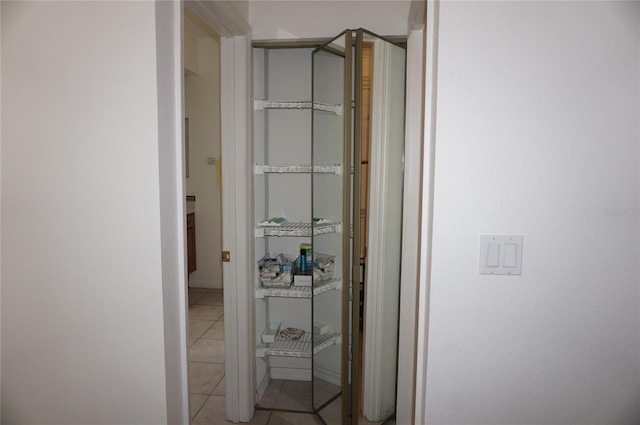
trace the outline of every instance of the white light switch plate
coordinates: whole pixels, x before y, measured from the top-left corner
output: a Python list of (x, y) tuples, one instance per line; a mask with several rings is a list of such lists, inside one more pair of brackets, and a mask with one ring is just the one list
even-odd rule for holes
[(521, 275), (522, 263), (523, 235), (480, 235), (480, 253), (479, 268), (480, 274), (507, 275)]

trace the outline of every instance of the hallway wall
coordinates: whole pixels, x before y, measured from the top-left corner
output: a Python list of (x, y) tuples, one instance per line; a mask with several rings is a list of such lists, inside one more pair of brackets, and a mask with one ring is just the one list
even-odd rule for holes
[(80, 424), (167, 423), (163, 313), (163, 280), (161, 250), (157, 64), (156, 51), (156, 10), (154, 2), (1, 2), (2, 115), (1, 120), (1, 250), (2, 424)]
[(250, 2), (249, 7), (249, 16), (252, 29), (252, 39), (330, 38), (338, 35), (346, 29), (357, 29), (361, 27), (380, 35), (406, 35), (408, 31), (407, 20), (411, 1), (405, 0), (375, 0), (371, 1), (353, 0), (329, 1), (316, 0), (300, 1), (279, 1), (265, 0)]
[[(426, 411), (429, 424), (637, 424), (640, 390), (638, 367), (640, 340), (639, 308), (640, 184), (640, 4), (636, 2), (442, 2), (440, 12), (434, 230)], [(522, 276), (479, 276), (479, 234), (524, 234)]]

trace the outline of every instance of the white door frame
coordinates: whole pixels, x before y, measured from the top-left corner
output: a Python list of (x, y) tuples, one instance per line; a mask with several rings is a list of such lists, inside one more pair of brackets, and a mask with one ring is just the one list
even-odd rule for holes
[(440, 0), (427, 0), (426, 5), (426, 15), (423, 46), (424, 69), (423, 132), (424, 148), (422, 154), (422, 176), (420, 222), (420, 263), (417, 298), (417, 320), (415, 374), (416, 378), (414, 398), (415, 402), (413, 423), (426, 423), (427, 391), (427, 374), (429, 319), (431, 276), (434, 192), (436, 138), (438, 53), (439, 15)]
[(225, 363), (227, 406), (227, 420), (248, 422), (253, 416), (255, 408), (255, 367), (254, 310), (255, 296), (252, 290), (252, 267), (248, 267), (252, 257), (250, 240), (253, 220), (252, 191), (250, 185), (252, 181), (250, 177), (252, 157), (251, 145), (251, 112), (248, 107), (251, 90), (249, 66), (250, 62), (250, 40), (246, 35), (221, 39), (222, 148), (223, 210), (223, 249), (231, 252), (231, 262), (223, 263), (225, 334)]
[(178, 2), (157, 1), (155, 5), (156, 25), (156, 46), (158, 125), (158, 145), (161, 241), (164, 332), (164, 347), (167, 423), (188, 423), (190, 414), (189, 403), (187, 345), (188, 326), (187, 321), (187, 309), (186, 232), (183, 156), (184, 115), (183, 104), (183, 81), (184, 71), (182, 59), (182, 5)]
[(254, 295), (250, 290), (251, 268), (246, 266), (252, 257), (250, 240), (252, 227), (251, 180), (251, 130), (252, 115), (249, 105), (251, 90), (250, 55), (251, 51), (250, 26), (229, 1), (218, 1), (192, 0), (184, 3), (220, 35), (221, 47), (221, 154), (222, 180), (222, 238), (223, 250), (231, 252), (230, 261), (223, 263), (224, 296), (226, 415), (227, 420), (235, 422), (247, 422), (253, 417), (255, 408), (255, 362), (254, 319)]
[(414, 52), (422, 52), (422, 29), (409, 33), (407, 45), (407, 74), (405, 144), (405, 170), (404, 177), (402, 249), (400, 299), (399, 326), (402, 330), (399, 334), (398, 345), (402, 348), (398, 350), (398, 383), (396, 405), (396, 423), (413, 423), (415, 372), (415, 338), (417, 303), (419, 260), (416, 254), (419, 248), (419, 222), (422, 141), (422, 58)]

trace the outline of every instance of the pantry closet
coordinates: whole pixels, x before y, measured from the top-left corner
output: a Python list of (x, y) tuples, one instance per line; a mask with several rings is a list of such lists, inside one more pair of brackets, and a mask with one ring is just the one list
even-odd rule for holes
[[(360, 29), (346, 31), (336, 38), (324, 43), (314, 42), (254, 43), (253, 54), (254, 138), (254, 174), (255, 262), (256, 400), (258, 408), (279, 408), (260, 404), (271, 380), (294, 380), (308, 383), (311, 396), (308, 404), (292, 410), (317, 414), (328, 424), (355, 424), (361, 411), (359, 389), (363, 371), (368, 393), (364, 397), (365, 412), (371, 420), (393, 415), (396, 383), (403, 172), (405, 64), (405, 47)], [(365, 282), (365, 367), (361, 365), (360, 282)], [(371, 63), (370, 85), (363, 85), (363, 53), (366, 49)], [(370, 211), (370, 226), (360, 224), (362, 209)], [(364, 151), (370, 157), (363, 161), (361, 144), (364, 139), (368, 146)], [(368, 182), (371, 188), (371, 196), (362, 196)], [(370, 245), (367, 255), (363, 254), (365, 238)], [(361, 258), (367, 257), (367, 267), (361, 267)]]

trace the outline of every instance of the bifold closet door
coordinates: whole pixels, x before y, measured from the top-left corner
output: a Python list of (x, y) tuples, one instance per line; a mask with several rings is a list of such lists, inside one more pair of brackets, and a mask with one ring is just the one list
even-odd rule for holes
[[(337, 280), (336, 289), (320, 293), (314, 290), (312, 307), (314, 351), (313, 356), (313, 407), (329, 425), (347, 423), (349, 400), (345, 399), (349, 384), (349, 284), (351, 267), (349, 230), (351, 223), (351, 151), (351, 75), (349, 59), (351, 52), (351, 34), (347, 31), (332, 41), (314, 51), (312, 57), (312, 95), (313, 101), (312, 130), (312, 206), (314, 229), (313, 243), (314, 269), (313, 284), (316, 289), (329, 279)], [(315, 226), (325, 221), (340, 222), (341, 232), (322, 234), (317, 234)], [(340, 165), (341, 173), (324, 173), (325, 166)], [(337, 338), (337, 344), (326, 345), (332, 338)]]
[[(367, 420), (374, 422), (384, 421), (395, 413), (396, 395), (400, 285), (400, 269), (402, 245), (403, 166), (404, 150), (406, 49), (362, 29), (362, 43), (369, 45), (371, 66), (370, 116), (368, 120), (363, 119), (363, 111), (355, 121), (359, 125), (368, 127), (366, 132), (363, 128), (360, 134), (367, 134), (368, 156), (365, 161), (368, 166), (369, 193), (366, 197), (368, 205), (363, 206), (368, 211), (367, 250), (364, 307), (365, 314), (362, 351), (365, 355), (362, 369), (362, 406), (358, 409)], [(364, 89), (362, 84), (358, 83), (355, 89), (362, 93)]]
[[(380, 421), (394, 414), (397, 365), (397, 356), (403, 180), (404, 130), (405, 49), (363, 29), (349, 30), (312, 52), (312, 169), (313, 272), (312, 318), (313, 322), (313, 408), (328, 425), (357, 424), (361, 410), (367, 419)], [(372, 70), (368, 110), (363, 110), (363, 47), (366, 43), (371, 53)], [(360, 284), (364, 280), (366, 289), (364, 338), (365, 346), (361, 347), (360, 316)], [(361, 257), (361, 240), (366, 234), (368, 242), (366, 276), (362, 276), (359, 261)], [(336, 222), (342, 232), (318, 234), (322, 223)], [(361, 207), (370, 211), (369, 229), (360, 227)], [(363, 171), (361, 143), (366, 143), (368, 168)], [(361, 176), (370, 184), (369, 196), (362, 197)], [(329, 279), (334, 279), (331, 292), (321, 290)], [(334, 172), (336, 164), (341, 173)], [(362, 394), (364, 403), (359, 406)]]

